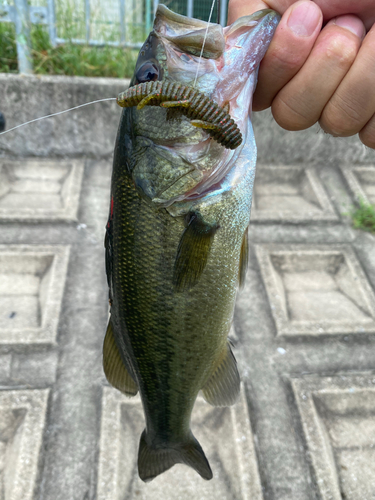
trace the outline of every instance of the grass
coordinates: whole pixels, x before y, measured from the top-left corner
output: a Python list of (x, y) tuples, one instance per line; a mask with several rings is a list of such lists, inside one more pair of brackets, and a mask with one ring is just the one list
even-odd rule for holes
[(365, 203), (366, 202), (360, 200), (359, 207), (353, 211), (351, 215), (354, 227), (357, 229), (361, 229), (368, 232), (375, 233), (375, 208), (373, 205)]
[[(42, 75), (50, 75), (54, 74), (61, 75), (97, 77), (101, 76), (108, 77), (124, 78), (132, 76), (139, 50), (134, 50), (107, 46), (101, 47), (92, 47), (88, 45), (75, 45), (69, 42), (52, 48), (46, 28), (40, 25), (33, 25), (31, 31), (31, 42), (34, 73)], [(14, 25), (10, 23), (0, 23), (0, 72), (18, 73), (18, 67)]]

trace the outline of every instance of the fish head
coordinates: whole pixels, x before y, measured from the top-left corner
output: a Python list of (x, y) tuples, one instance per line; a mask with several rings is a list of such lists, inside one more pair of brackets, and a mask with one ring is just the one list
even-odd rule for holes
[(221, 107), (227, 110), (241, 132), (244, 142), (234, 150), (227, 149), (212, 138), (204, 129), (193, 126), (187, 114), (179, 110), (145, 105), (142, 109), (132, 108), (127, 122), (132, 128), (132, 143), (128, 165), (136, 187), (142, 196), (156, 205), (167, 207), (177, 202), (202, 195), (214, 186), (231, 170), (239, 156), (243, 145), (247, 139), (252, 97), (257, 78), (257, 71), (278, 23), (280, 16), (271, 10), (264, 10), (241, 18), (225, 29), (220, 24), (210, 23), (176, 14), (163, 5), (158, 5), (153, 28), (139, 54), (131, 86), (151, 81), (169, 81), (195, 88)]

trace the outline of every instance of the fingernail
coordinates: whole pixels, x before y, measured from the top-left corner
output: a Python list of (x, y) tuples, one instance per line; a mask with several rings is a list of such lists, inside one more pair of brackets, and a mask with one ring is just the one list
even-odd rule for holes
[(294, 7), (289, 16), (287, 23), (288, 26), (295, 35), (302, 37), (308, 37), (312, 35), (316, 29), (321, 18), (321, 12), (319, 8), (316, 4), (311, 1), (300, 3)]
[(328, 26), (333, 24), (347, 29), (353, 33), (360, 38), (362, 39), (366, 36), (366, 31), (363, 22), (357, 17), (353, 15), (344, 15), (336, 18), (328, 22), (327, 25)]

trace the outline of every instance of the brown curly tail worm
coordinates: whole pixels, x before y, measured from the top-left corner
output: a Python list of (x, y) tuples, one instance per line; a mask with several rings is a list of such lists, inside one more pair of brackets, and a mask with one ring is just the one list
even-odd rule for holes
[(242, 140), (241, 132), (234, 121), (226, 111), (205, 95), (194, 88), (174, 82), (164, 81), (152, 81), (133, 86), (124, 92), (120, 93), (117, 99), (118, 106), (127, 107), (137, 106), (139, 110), (146, 105), (168, 107), (178, 107), (187, 117), (192, 118), (192, 125), (205, 129), (216, 141), (228, 149), (235, 149), (241, 144)]

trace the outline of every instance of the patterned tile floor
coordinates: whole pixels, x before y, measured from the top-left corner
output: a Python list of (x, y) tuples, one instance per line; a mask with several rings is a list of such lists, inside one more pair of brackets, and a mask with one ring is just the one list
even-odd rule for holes
[(340, 166), (323, 169), (318, 166), (259, 164), (254, 193), (254, 208), (250, 236), (251, 248), (247, 281), (237, 300), (233, 338), (243, 382), (240, 402), (232, 409), (212, 408), (199, 398), (194, 411), (192, 425), (207, 454), (214, 472), (214, 480), (205, 483), (191, 470), (180, 464), (148, 485), (141, 482), (136, 474), (136, 455), (143, 419), (139, 398), (130, 401), (106, 384), (101, 365), (101, 349), (107, 318), (107, 290), (104, 269), (103, 233), (107, 215), (111, 166), (109, 161), (81, 160), (0, 159), (0, 500), (125, 500), (140, 499), (301, 500), (375, 500), (375, 237), (349, 228), (346, 214), (347, 200), (366, 199), (374, 201), (375, 166)]

